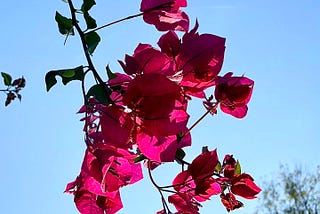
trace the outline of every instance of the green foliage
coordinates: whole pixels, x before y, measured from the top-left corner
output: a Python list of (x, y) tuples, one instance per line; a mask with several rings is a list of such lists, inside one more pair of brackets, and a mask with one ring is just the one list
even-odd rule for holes
[(236, 175), (241, 174), (241, 166), (239, 161), (237, 161), (235, 168), (234, 174)]
[(97, 27), (96, 20), (91, 16), (90, 15), (88, 11), (96, 4), (94, 0), (84, 0), (82, 6), (81, 5), (81, 10), (83, 13), (84, 18), (87, 26), (87, 29), (93, 29)]
[(109, 80), (113, 79), (117, 77), (117, 75), (112, 72), (108, 64), (106, 67), (106, 69), (107, 75)]
[(51, 71), (46, 74), (45, 79), (47, 91), (48, 91), (57, 83), (56, 76), (60, 76), (62, 79), (62, 83), (65, 85), (71, 81), (75, 80), (79, 80), (82, 81), (84, 77), (83, 65), (78, 67), (69, 69), (55, 70)]
[(84, 15), (84, 17), (87, 27), (87, 29), (93, 29), (97, 27), (96, 20), (90, 16), (88, 12), (86, 10), (83, 15)]
[(178, 160), (182, 160), (185, 156), (186, 154), (183, 149), (179, 148), (180, 149), (177, 149), (176, 153), (176, 157)]
[(1, 76), (3, 77), (4, 85), (7, 86), (6, 89), (0, 89), (0, 91), (5, 93), (7, 97), (5, 101), (5, 106), (7, 106), (16, 98), (18, 98), (20, 102), (22, 98), (22, 96), (20, 93), (20, 92), (25, 86), (26, 82), (24, 78), (24, 77), (19, 78), (12, 81), (12, 78), (10, 74), (3, 72), (1, 72)]
[(222, 167), (220, 162), (218, 162), (215, 168), (216, 173), (217, 172), (220, 172), (221, 168)]
[(258, 214), (262, 213), (287, 214), (315, 214), (320, 213), (320, 166), (318, 166), (316, 170), (311, 173), (302, 170), (301, 167), (296, 167), (291, 171), (288, 166), (281, 165), (279, 174), (278, 172), (278, 177), (274, 176), (271, 181), (265, 183), (265, 185), (261, 200), (261, 204), (256, 212)]
[[(111, 90), (107, 87), (106, 86), (106, 85), (97, 84), (93, 86), (88, 90), (88, 91), (86, 95), (86, 99), (91, 98), (89, 97), (94, 97), (99, 103), (103, 104), (107, 104), (107, 103), (109, 99), (109, 95), (111, 94)], [(106, 90), (109, 93), (107, 94), (106, 95)]]
[(83, 3), (81, 7), (81, 11), (84, 12), (88, 12), (95, 4), (96, 6), (96, 4), (95, 0), (83, 0)]
[(56, 12), (55, 19), (58, 24), (59, 32), (63, 35), (74, 35), (74, 33), (72, 19), (68, 18), (67, 18), (63, 16), (58, 12)]
[(88, 52), (92, 55), (95, 50), (97, 46), (101, 40), (99, 35), (95, 32), (91, 32), (87, 34), (85, 34), (84, 38), (87, 45)]
[(4, 80), (4, 84), (7, 86), (10, 86), (12, 81), (12, 79), (11, 75), (7, 74), (9, 73), (1, 72), (1, 74)]
[(135, 162), (133, 163), (137, 163), (147, 159), (147, 157), (142, 154), (141, 154), (132, 160)]

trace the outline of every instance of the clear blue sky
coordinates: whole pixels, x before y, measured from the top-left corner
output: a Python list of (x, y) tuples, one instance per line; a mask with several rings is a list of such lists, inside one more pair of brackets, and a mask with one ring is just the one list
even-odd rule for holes
[[(192, 27), (197, 17), (200, 23), (199, 32), (216, 34), (227, 38), (225, 61), (221, 74), (231, 71), (239, 75), (243, 74), (255, 80), (255, 86), (247, 117), (241, 121), (219, 112), (217, 116), (206, 118), (193, 132), (193, 146), (187, 150), (190, 161), (200, 152), (203, 145), (208, 145), (210, 149), (218, 148), (218, 153), (222, 159), (226, 153), (231, 153), (240, 160), (244, 171), (252, 174), (260, 186), (264, 178), (272, 178), (280, 163), (299, 164), (312, 168), (319, 164), (320, 134), (319, 128), (320, 90), (320, 61), (319, 57), (320, 43), (320, 4), (318, 0), (293, 1), (289, 0), (271, 1), (237, 0), (220, 1), (204, 0), (189, 0), (189, 6), (185, 11), (190, 15)], [(77, 213), (73, 203), (73, 197), (62, 193), (66, 184), (78, 175), (83, 156), (84, 148), (81, 115), (75, 115), (82, 103), (79, 81), (72, 83), (66, 87), (59, 83), (48, 94), (45, 89), (44, 78), (46, 72), (52, 69), (75, 67), (85, 62), (77, 37), (70, 38), (64, 47), (64, 37), (59, 35), (54, 18), (55, 11), (68, 15), (67, 5), (59, 0), (44, 1), (36, 0), (2, 1), (0, 17), (1, 32), (0, 37), (1, 50), (0, 71), (11, 73), (15, 78), (24, 75), (27, 80), (27, 87), (22, 91), (23, 99), (21, 103), (15, 102), (8, 107), (0, 106), (1, 129), (0, 184), (1, 192), (0, 199), (1, 213), (29, 213), (38, 214)], [(103, 73), (105, 65), (109, 63), (113, 71), (120, 71), (117, 60), (122, 59), (125, 53), (131, 54), (139, 42), (155, 44), (160, 36), (152, 26), (144, 24), (140, 18), (100, 31), (103, 41), (95, 53), (94, 60), (99, 70)], [(147, 179), (122, 191), (124, 207), (120, 214), (137, 213), (154, 213), (161, 209), (160, 197)], [(140, 0), (98, 1), (93, 11), (100, 25), (138, 12)], [(202, 214), (227, 213), (216, 196), (201, 209)], [(195, 99), (190, 107), (193, 121), (205, 111)], [(251, 213), (257, 202), (242, 200), (247, 207), (234, 213)], [(170, 176), (175, 170), (165, 166), (161, 171)], [(171, 181), (173, 177), (159, 176), (159, 182)], [(5, 101), (5, 95), (0, 95), (0, 102)], [(74, 1), (79, 5), (81, 1)]]

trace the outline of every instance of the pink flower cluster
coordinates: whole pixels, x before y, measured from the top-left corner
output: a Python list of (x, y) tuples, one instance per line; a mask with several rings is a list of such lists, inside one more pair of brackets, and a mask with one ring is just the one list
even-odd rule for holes
[[(165, 162), (171, 162), (177, 159), (177, 151), (191, 144), (190, 130), (187, 126), (189, 115), (187, 111), (189, 100), (194, 97), (203, 99), (204, 105), (208, 112), (216, 113), (218, 105), (226, 113), (238, 118), (243, 118), (247, 112), (247, 105), (251, 96), (254, 82), (246, 77), (235, 77), (231, 72), (223, 76), (218, 76), (223, 65), (225, 46), (225, 39), (211, 34), (198, 34), (198, 21), (193, 29), (189, 31), (189, 17), (179, 8), (188, 6), (186, 0), (142, 0), (140, 11), (144, 12), (143, 18), (145, 22), (155, 25), (159, 31), (167, 31), (158, 41), (159, 49), (147, 44), (139, 44), (132, 55), (126, 55), (124, 61), (119, 61), (125, 73), (115, 73), (105, 85), (110, 88), (110, 98), (112, 102), (105, 104), (100, 103), (94, 98), (90, 98), (85, 106), (80, 109), (79, 113), (86, 113), (84, 117), (87, 149), (85, 155), (80, 174), (75, 180), (67, 185), (66, 192), (74, 194), (74, 200), (79, 211), (84, 214), (115, 213), (123, 207), (120, 196), (120, 188), (143, 179), (140, 161), (145, 161), (152, 169)], [(197, 213), (200, 203), (207, 200), (213, 195), (220, 194), (221, 200), (228, 211), (241, 207), (242, 203), (235, 199), (234, 194), (250, 199), (260, 192), (250, 175), (237, 172), (237, 163), (232, 157), (227, 155), (221, 167), (215, 150), (204, 152), (192, 161), (188, 168), (177, 175), (172, 184), (175, 194), (169, 196), (168, 201), (174, 205), (179, 213)], [(181, 39), (174, 30), (185, 31)], [(209, 88), (212, 94), (208, 99), (205, 92)], [(158, 213), (167, 213), (165, 209)]]
[[(219, 162), (216, 150), (208, 151), (206, 150), (192, 161), (188, 168), (177, 175), (173, 181), (172, 186), (176, 192), (174, 195), (169, 196), (169, 202), (173, 204), (179, 212), (176, 213), (183, 213), (198, 214), (199, 212), (200, 203), (209, 200), (211, 196), (220, 194), (221, 201), (228, 211), (236, 209), (243, 206), (242, 202), (236, 200), (234, 194), (248, 199), (253, 199), (261, 190), (253, 181), (252, 177), (249, 175), (241, 172), (240, 164), (232, 156), (226, 155), (222, 164)], [(161, 214), (166, 212), (163, 210), (157, 213)], [(225, 193), (226, 190), (229, 193)]]

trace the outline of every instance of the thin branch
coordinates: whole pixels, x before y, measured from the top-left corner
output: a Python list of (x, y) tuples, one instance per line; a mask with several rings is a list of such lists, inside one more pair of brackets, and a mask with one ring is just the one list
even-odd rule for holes
[(167, 209), (170, 214), (171, 212), (167, 203), (162, 192), (161, 186), (160, 188), (153, 178), (152, 174), (151, 173), (151, 160), (149, 160), (148, 163), (148, 174), (152, 184), (154, 185), (160, 194), (164, 209)]
[[(105, 85), (104, 81), (101, 78), (94, 66), (89, 52), (87, 46), (85, 39), (85, 35), (78, 23), (76, 17), (76, 10), (73, 5), (72, 0), (68, 0), (68, 2), (72, 18), (72, 23), (73, 25), (76, 29), (78, 33), (81, 40), (82, 45), (88, 65), (89, 68), (92, 72), (95, 78), (98, 80), (99, 84), (104, 85)], [(112, 102), (112, 101), (109, 96), (106, 96), (108, 101), (108, 102)], [(104, 87), (105, 93), (108, 94), (108, 92), (106, 88), (108, 86)]]
[(217, 107), (219, 103), (217, 101), (217, 103), (207, 110), (194, 124), (182, 135), (181, 139), (191, 132), (191, 130), (201, 122), (210, 112), (216, 108), (217, 108)]
[(143, 12), (138, 14), (128, 16), (128, 17), (123, 18), (109, 23), (96, 28), (91, 30), (85, 33), (88, 34), (92, 32), (95, 32), (99, 30), (110, 26), (118, 23), (121, 22), (131, 19), (138, 17), (144, 14)]

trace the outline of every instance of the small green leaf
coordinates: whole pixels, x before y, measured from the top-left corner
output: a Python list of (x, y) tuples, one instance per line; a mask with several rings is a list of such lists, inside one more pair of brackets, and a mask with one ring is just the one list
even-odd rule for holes
[(101, 40), (99, 35), (95, 32), (91, 32), (87, 34), (85, 34), (85, 41), (87, 45), (88, 51), (91, 55), (94, 52), (97, 46)]
[(237, 162), (235, 168), (234, 174), (236, 175), (241, 174), (241, 168), (240, 163), (237, 159)]
[(178, 164), (182, 165), (183, 163), (183, 158), (185, 157), (186, 153), (180, 148), (178, 149), (177, 149), (175, 157), (175, 161), (176, 160)]
[(88, 12), (86, 11), (83, 13), (86, 24), (87, 25), (87, 29), (93, 29), (97, 27), (96, 20), (90, 16)]
[(60, 76), (62, 79), (62, 83), (65, 85), (71, 81), (75, 80), (79, 80), (82, 81), (84, 77), (83, 65), (75, 68), (69, 69), (56, 70), (50, 71), (46, 74), (45, 79), (47, 91), (48, 91), (57, 83), (56, 76)]
[(132, 160), (134, 161), (132, 162), (136, 163), (140, 162), (148, 158), (145, 157), (147, 156), (145, 156), (142, 154), (140, 155)]
[[(88, 100), (88, 98), (93, 97), (98, 100), (98, 102), (102, 104), (106, 104), (109, 99), (109, 95), (111, 94), (111, 90), (107, 87), (103, 85), (99, 84), (96, 85), (92, 86), (88, 91), (86, 96)], [(106, 90), (109, 93), (107, 94), (106, 95)]]
[(113, 79), (117, 77), (117, 75), (112, 72), (108, 64), (106, 67), (107, 75), (109, 79), (109, 80)]
[(1, 72), (1, 74), (4, 80), (4, 84), (7, 86), (10, 86), (12, 82), (12, 79), (11, 75), (8, 74), (4, 72)]
[(182, 139), (184, 137), (184, 133), (182, 132), (178, 133), (176, 136), (177, 138), (177, 142), (179, 143)]
[(215, 171), (219, 172), (221, 169), (221, 163), (219, 161), (215, 168)]
[(182, 160), (185, 156), (187, 154), (182, 150), (184, 149), (178, 148), (180, 149), (177, 149), (175, 158), (176, 157), (178, 159)]
[(63, 70), (65, 71), (61, 72), (61, 76), (65, 78), (73, 78), (71, 77), (75, 76), (75, 70), (71, 69), (72, 70)]
[(68, 18), (67, 18), (63, 16), (58, 12), (56, 12), (55, 19), (58, 24), (59, 32), (63, 35), (74, 35), (72, 19)]
[(96, 4), (95, 0), (83, 0), (83, 3), (81, 7), (81, 11), (84, 12), (88, 12), (95, 4), (96, 6)]

